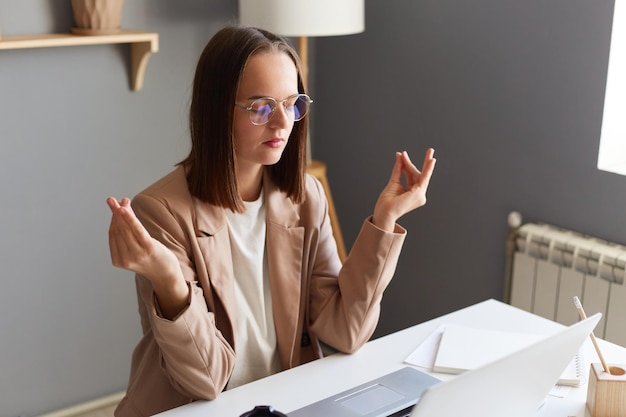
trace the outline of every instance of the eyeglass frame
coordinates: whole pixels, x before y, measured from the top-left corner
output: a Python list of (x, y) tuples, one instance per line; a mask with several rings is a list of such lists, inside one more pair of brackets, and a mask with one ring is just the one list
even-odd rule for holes
[[(297, 93), (292, 95), (291, 95), (286, 98), (279, 100), (273, 97), (267, 96), (259, 97), (253, 99), (249, 106), (245, 106), (237, 103), (235, 103), (235, 107), (246, 110), (248, 113), (248, 117), (251, 123), (256, 126), (261, 126), (267, 124), (271, 119), (275, 113), (277, 108), (280, 103), (284, 103), (297, 96), (295, 103), (301, 97), (305, 97), (308, 104), (306, 113), (299, 119), (295, 119), (295, 114), (294, 117), (294, 122), (302, 120), (308, 113), (310, 109), (310, 106), (313, 101), (309, 95), (302, 93)], [(252, 121), (253, 116), (252, 113), (254, 103), (260, 100), (272, 100), (275, 104), (272, 109), (270, 114), (265, 122), (258, 124)]]

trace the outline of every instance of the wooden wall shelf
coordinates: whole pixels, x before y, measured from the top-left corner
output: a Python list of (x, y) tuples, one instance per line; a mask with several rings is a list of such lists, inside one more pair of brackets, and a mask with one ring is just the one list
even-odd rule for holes
[(142, 89), (145, 72), (149, 58), (152, 53), (158, 52), (158, 34), (149, 32), (127, 31), (122, 31), (116, 34), (106, 35), (78, 35), (67, 33), (35, 35), (14, 36), (4, 37), (0, 38), (0, 50), (35, 48), (70, 46), (111, 44), (122, 44), (129, 43), (131, 47), (131, 88), (134, 92)]

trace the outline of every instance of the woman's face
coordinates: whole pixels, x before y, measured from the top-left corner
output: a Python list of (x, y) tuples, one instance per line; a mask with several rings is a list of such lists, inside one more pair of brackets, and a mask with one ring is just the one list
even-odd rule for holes
[[(266, 124), (260, 125), (254, 125), (249, 118), (248, 111), (236, 106), (234, 112), (234, 144), (239, 169), (256, 168), (265, 165), (274, 165), (280, 160), (295, 122), (287, 113), (283, 104), (279, 102), (274, 113)], [(257, 53), (250, 57), (244, 70), (237, 95), (236, 104), (248, 107), (255, 100), (261, 97), (271, 97), (277, 100), (281, 100), (298, 93), (298, 76), (296, 66), (288, 55), (282, 52)]]

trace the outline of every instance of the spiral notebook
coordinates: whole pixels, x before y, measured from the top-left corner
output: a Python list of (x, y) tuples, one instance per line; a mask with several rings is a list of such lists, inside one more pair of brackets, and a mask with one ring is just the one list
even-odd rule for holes
[[(533, 334), (489, 330), (459, 325), (448, 324), (443, 330), (432, 369), (435, 372), (458, 374), (471, 369), (475, 369), (487, 363), (505, 356), (532, 344), (543, 338), (544, 336)], [(584, 359), (580, 349), (559, 379), (558, 385), (578, 386), (584, 381)]]

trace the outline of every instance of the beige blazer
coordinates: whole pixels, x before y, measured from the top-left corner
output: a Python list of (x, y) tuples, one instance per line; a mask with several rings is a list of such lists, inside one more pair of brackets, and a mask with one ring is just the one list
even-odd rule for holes
[[(191, 289), (188, 306), (172, 321), (160, 317), (150, 282), (141, 276), (135, 277), (143, 336), (134, 350), (127, 394), (116, 410), (116, 417), (147, 416), (199, 399), (214, 400), (227, 384), (236, 359), (237, 347), (234, 343), (235, 300), (233, 270), (229, 236), (224, 209), (200, 201), (189, 194), (183, 168), (179, 167), (134, 197), (132, 205), (138, 217), (152, 236), (164, 244), (176, 254)], [(324, 191), (318, 180), (308, 174), (306, 181), (306, 200), (300, 205), (295, 204), (270, 181), (267, 174), (264, 179), (264, 194), (267, 215), (266, 248), (278, 349), (282, 368), (287, 369), (321, 357), (320, 340), (342, 352), (352, 353), (362, 346), (371, 336), (378, 322), (382, 295), (394, 272), (406, 231), (397, 225), (395, 233), (384, 232), (366, 220), (342, 268), (332, 233)]]

